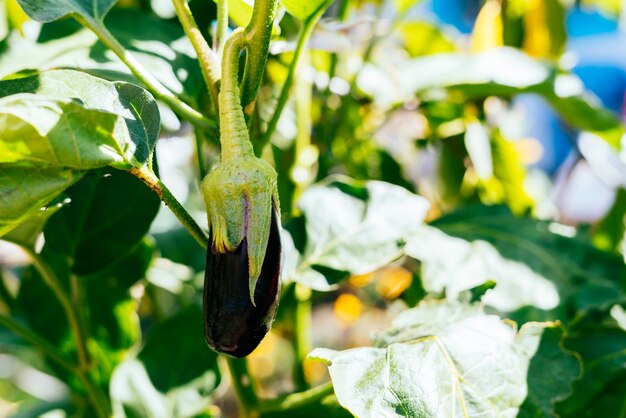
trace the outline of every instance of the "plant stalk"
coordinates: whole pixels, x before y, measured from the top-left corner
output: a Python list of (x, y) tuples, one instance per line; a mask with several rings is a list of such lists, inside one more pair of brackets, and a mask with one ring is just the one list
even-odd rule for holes
[(229, 11), (228, 0), (217, 0), (217, 25), (215, 41), (216, 45), (215, 46), (219, 56), (221, 57), (227, 37), (228, 33), (228, 27)]
[(309, 288), (296, 282), (295, 293), (296, 302), (295, 315), (295, 337), (294, 342), (296, 358), (296, 362), (294, 370), (294, 380), (298, 389), (302, 390), (309, 387), (304, 371), (304, 362), (308, 354), (312, 349), (311, 337), (310, 333), (312, 322), (312, 311), (311, 296), (312, 292)]
[(264, 400), (261, 404), (261, 412), (264, 413), (283, 411), (300, 408), (317, 402), (334, 393), (333, 383), (329, 382), (324, 384), (302, 392), (294, 393), (276, 399), (268, 400)]
[(56, 274), (43, 259), (40, 254), (36, 253), (34, 249), (24, 246), (23, 248), (29, 255), (33, 261), (33, 265), (39, 273), (46, 284), (53, 292), (60, 303), (68, 320), (74, 338), (77, 351), (78, 362), (78, 366), (75, 370), (77, 376), (84, 385), (91, 402), (99, 417), (104, 418), (110, 416), (109, 406), (105, 396), (101, 392), (100, 388), (92, 382), (88, 374), (91, 367), (87, 349), (85, 335), (80, 323), (79, 316), (77, 310), (78, 306), (73, 304), (63, 288), (61, 283)]
[(211, 49), (199, 28), (188, 5), (187, 0), (172, 0), (178, 17), (187, 36), (191, 42), (198, 58), (204, 80), (210, 95), (212, 104), (217, 115), (218, 112), (218, 101), (220, 76), (220, 67), (219, 58), (215, 52)]
[(255, 391), (253, 381), (248, 369), (246, 358), (239, 359), (228, 357), (227, 360), (232, 381), (232, 383), (238, 398), (241, 410), (241, 416), (244, 418), (258, 418), (260, 414), (259, 407), (259, 400)]
[(247, 51), (247, 56), (246, 65), (242, 82), (241, 95), (241, 101), (245, 115), (249, 117), (253, 114), (256, 102), (256, 97), (262, 81), (269, 50), (269, 46), (277, 4), (277, 0), (255, 0), (251, 20), (245, 29), (245, 35)]
[(208, 249), (208, 236), (196, 222), (193, 218), (160, 179), (149, 169), (138, 169), (134, 168), (128, 171), (138, 178), (154, 191), (158, 196), (168, 207), (190, 234), (202, 248)]
[(288, 99), (291, 86), (304, 48), (310, 37), (315, 25), (326, 9), (332, 1), (327, 0), (310, 16), (305, 20), (300, 30), (296, 47), (292, 60), (290, 64), (287, 76), (281, 90), (274, 113), (262, 138), (262, 144), (267, 144), (276, 128)]

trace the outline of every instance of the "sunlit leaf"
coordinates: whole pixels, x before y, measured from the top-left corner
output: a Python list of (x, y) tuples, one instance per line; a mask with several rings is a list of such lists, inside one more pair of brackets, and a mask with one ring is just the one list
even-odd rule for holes
[(424, 199), (398, 186), (378, 181), (358, 182), (343, 178), (332, 178), (324, 183), (311, 187), (304, 192), (298, 204), (305, 221), (306, 241), (304, 247), (298, 248), (303, 252), (296, 274), (296, 279), (318, 290), (329, 290), (339, 278), (344, 279), (351, 275), (368, 273), (400, 257), (406, 240), (424, 219), (429, 204)]
[[(404, 312), (394, 320), (392, 327), (376, 339), (378, 348), (358, 348), (339, 352), (326, 349), (316, 349), (309, 356), (327, 362), (337, 397), (340, 403), (357, 417), (404, 417), (421, 418), (446, 416), (453, 417), (486, 417), (519, 416), (532, 416), (524, 411), (533, 411), (533, 416), (554, 417), (554, 401), (568, 395), (573, 380), (577, 377), (579, 366), (575, 357), (560, 347), (562, 331), (557, 325), (536, 323), (524, 325), (518, 334), (513, 326), (501, 321), (498, 317), (484, 314), (478, 307), (449, 303), (423, 303), (416, 308)], [(546, 363), (553, 369), (555, 379), (544, 379)]]
[(596, 307), (610, 306), (615, 302), (625, 300), (624, 289), (626, 269), (620, 256), (599, 251), (584, 237), (572, 235), (569, 227), (536, 220), (526, 217), (515, 217), (504, 207), (479, 207), (467, 209), (442, 217), (420, 231), (407, 245), (406, 250), (408, 254), (422, 261), (422, 277), (426, 291), (438, 293), (445, 292), (448, 297), (454, 297), (464, 291), (489, 280), (494, 280), (498, 285), (483, 298), (484, 303), (504, 312), (517, 312), (518, 320), (549, 319), (565, 320), (576, 312)]
[(90, 170), (110, 166), (125, 169), (151, 167), (153, 149), (159, 132), (159, 115), (156, 103), (150, 94), (136, 86), (121, 82), (112, 83), (75, 71), (52, 71), (30, 77), (0, 82), (0, 175), (3, 179), (0, 188), (5, 190), (0, 215), (0, 233), (5, 233), (17, 226)]

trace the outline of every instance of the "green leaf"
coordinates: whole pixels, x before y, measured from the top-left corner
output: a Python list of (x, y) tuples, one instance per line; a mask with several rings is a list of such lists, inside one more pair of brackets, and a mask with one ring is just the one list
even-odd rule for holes
[[(377, 339), (378, 348), (357, 348), (339, 352), (325, 349), (316, 349), (310, 356), (327, 362), (339, 402), (356, 416), (361, 418), (374, 417), (409, 417), (413, 418), (448, 417), (491, 417), (514, 416), (523, 404), (537, 412), (537, 417), (554, 417), (553, 402), (568, 393), (572, 380), (579, 374), (579, 366), (575, 357), (561, 349), (559, 342), (562, 330), (554, 324), (526, 324), (518, 334), (515, 328), (494, 316), (484, 314), (479, 307), (450, 303), (431, 303), (421, 303), (417, 308), (403, 312), (394, 321), (392, 327)], [(558, 379), (546, 379), (540, 387), (532, 386), (544, 373), (539, 367), (547, 356), (551, 358), (551, 367), (558, 372)]]
[(544, 319), (559, 319), (565, 321), (581, 311), (596, 307), (609, 306), (624, 299), (624, 280), (626, 268), (620, 256), (595, 249), (587, 238), (575, 235), (574, 228), (525, 217), (515, 217), (506, 207), (490, 207), (476, 206), (453, 213), (436, 220), (431, 226), (424, 227), (408, 242), (406, 250), (407, 254), (422, 261), (422, 279), (426, 290), (435, 293), (445, 292), (448, 297), (454, 298), (461, 292), (491, 279), (498, 284), (484, 297), (483, 302), (503, 312), (515, 313), (513, 317), (521, 321)]
[(413, 194), (401, 187), (378, 181), (359, 182), (346, 178), (335, 177), (307, 189), (301, 197), (298, 206), (305, 220), (306, 242), (299, 249), (303, 252), (300, 263), (296, 270), (296, 279), (317, 290), (330, 290), (336, 282), (350, 274), (365, 274), (387, 264), (403, 255), (403, 248), (407, 238), (422, 223), (429, 205), (422, 197)]
[(316, 12), (327, 0), (281, 0), (281, 2), (287, 11), (292, 15), (302, 20), (304, 20)]
[(68, 187), (80, 179), (87, 170), (110, 166), (126, 169), (147, 167), (151, 168), (153, 151), (160, 127), (158, 109), (151, 95), (139, 87), (123, 82), (111, 83), (80, 72), (63, 70), (49, 72), (30, 77), (0, 82), (0, 181), (0, 190), (6, 202), (0, 209), (0, 236), (19, 225)]
[[(128, 355), (128, 351), (137, 343), (140, 333), (139, 319), (136, 312), (137, 302), (131, 298), (129, 290), (131, 286), (144, 276), (152, 258), (154, 247), (146, 242), (141, 242), (122, 259), (93, 275), (79, 277), (80, 310), (86, 321), (84, 325), (88, 332), (88, 351), (93, 360), (94, 367), (91, 371), (93, 378), (106, 390), (114, 367)], [(18, 299), (20, 311), (30, 327), (57, 347), (70, 358), (76, 357), (76, 346), (64, 312), (54, 294), (34, 269), (29, 267), (23, 276)], [(70, 268), (67, 264), (69, 256), (55, 252), (44, 245), (42, 256), (55, 272), (64, 287), (70, 288)], [(50, 360), (49, 365), (58, 377), (68, 383), (75, 390), (83, 392), (82, 384), (64, 369), (58, 367), (56, 363)], [(45, 230), (48, 231), (55, 221), (54, 216)], [(64, 206), (59, 213), (68, 208)]]
[(76, 172), (70, 169), (58, 169), (12, 166), (0, 164), (0, 196), (2, 196), (2, 205), (0, 205), (0, 238), (26, 221), (32, 216), (36, 216), (41, 211), (43, 206), (50, 202), (64, 190), (80, 179), (84, 175), (82, 171)]
[(18, 0), (18, 2), (25, 12), (33, 19), (42, 22), (50, 22), (65, 16), (75, 14), (101, 21), (118, 0)]
[[(127, 169), (131, 166), (139, 168), (144, 164), (151, 165), (151, 158), (160, 128), (158, 108), (152, 95), (142, 88), (123, 82), (111, 82), (80, 72), (69, 70), (60, 70), (40, 73), (34, 76), (12, 80), (0, 81), (0, 97), (3, 103), (1, 115), (6, 118), (16, 118), (31, 126), (20, 127), (30, 134), (34, 128), (50, 144), (38, 145), (39, 150), (16, 140), (12, 142), (4, 137), (1, 144), (11, 150), (21, 150), (25, 147), (32, 152), (50, 153), (48, 147), (56, 151), (58, 163), (49, 165), (92, 168), (124, 162)], [(73, 139), (73, 148), (57, 149), (53, 137), (45, 137), (44, 133), (54, 136), (56, 129)], [(80, 118), (75, 125), (63, 128), (71, 123), (73, 117)], [(108, 148), (98, 151), (92, 142)], [(17, 128), (5, 128), (6, 136)], [(59, 113), (55, 104), (68, 111)], [(88, 123), (89, 130), (77, 123)], [(43, 155), (43, 161), (37, 160), (31, 162), (46, 162)], [(81, 154), (79, 158), (69, 154)], [(36, 139), (27, 138), (30, 142)], [(89, 141), (89, 132), (92, 136)]]
[(66, 194), (71, 200), (71, 204), (59, 211), (49, 222), (45, 230), (46, 248), (58, 254), (71, 256), (71, 269), (73, 273), (80, 275), (92, 274), (103, 269), (127, 255), (142, 239), (147, 232), (160, 207), (160, 200), (148, 187), (129, 173), (108, 169), (90, 174), (75, 186), (67, 190)]
[(626, 388), (623, 383), (626, 379), (626, 330), (620, 326), (614, 317), (615, 310), (624, 310), (620, 307), (616, 306), (610, 311), (612, 315), (608, 315), (608, 310), (601, 312), (596, 312), (586, 317), (570, 331), (566, 343), (567, 348), (578, 352), (583, 360), (583, 376), (574, 384), (574, 391), (571, 396), (559, 405), (559, 411), (563, 417), (580, 417), (580, 411), (585, 411), (591, 416), (598, 417), (605, 416), (616, 417), (623, 413), (626, 402)]
[(208, 407), (211, 403), (210, 395), (220, 382), (221, 378), (217, 364), (217, 355), (206, 347), (202, 333), (202, 316), (200, 308), (192, 305), (150, 329), (143, 347), (137, 357), (127, 360), (116, 369), (111, 384), (111, 393), (114, 415), (118, 417), (144, 417), (183, 418), (195, 416)]
[(13, 229), (7, 234), (1, 237), (4, 240), (9, 241), (27, 248), (34, 248), (37, 240), (41, 233), (48, 219), (62, 207), (65, 202), (61, 202), (48, 205), (28, 218), (24, 223)]

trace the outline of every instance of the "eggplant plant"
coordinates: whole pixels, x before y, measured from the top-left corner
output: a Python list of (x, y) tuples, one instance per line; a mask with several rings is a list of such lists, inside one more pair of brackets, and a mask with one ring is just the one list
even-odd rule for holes
[[(580, 79), (563, 65), (568, 49), (565, 20), (573, 2), (477, 1), (472, 33), (463, 36), (431, 20), (420, 0), (61, 0), (0, 0), (0, 416), (131, 417), (393, 417), (422, 418), (457, 417), (615, 417), (624, 415), (626, 394), (626, 269), (623, 244), (626, 210), (623, 146), (626, 128), (620, 116), (593, 98)], [(520, 116), (518, 99), (531, 96), (550, 108), (577, 138), (573, 156), (555, 177), (536, 168), (537, 141), (522, 134), (529, 123)], [(596, 218), (572, 219), (578, 211), (558, 202), (605, 204)], [(582, 171), (600, 198), (580, 199), (574, 186)], [(621, 7), (612, 6), (603, 13), (622, 14)]]

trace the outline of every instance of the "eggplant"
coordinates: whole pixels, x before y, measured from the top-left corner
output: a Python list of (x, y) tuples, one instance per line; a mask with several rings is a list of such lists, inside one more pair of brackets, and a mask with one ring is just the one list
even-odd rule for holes
[(207, 261), (205, 275), (203, 302), (204, 330), (206, 342), (215, 351), (239, 358), (247, 356), (258, 346), (270, 329), (276, 315), (280, 291), (281, 244), (278, 216), (274, 207), (271, 211), (271, 222), (268, 241), (260, 273), (254, 289), (254, 304), (250, 297), (248, 241), (246, 236), (233, 252), (219, 253), (211, 245), (207, 251)]

